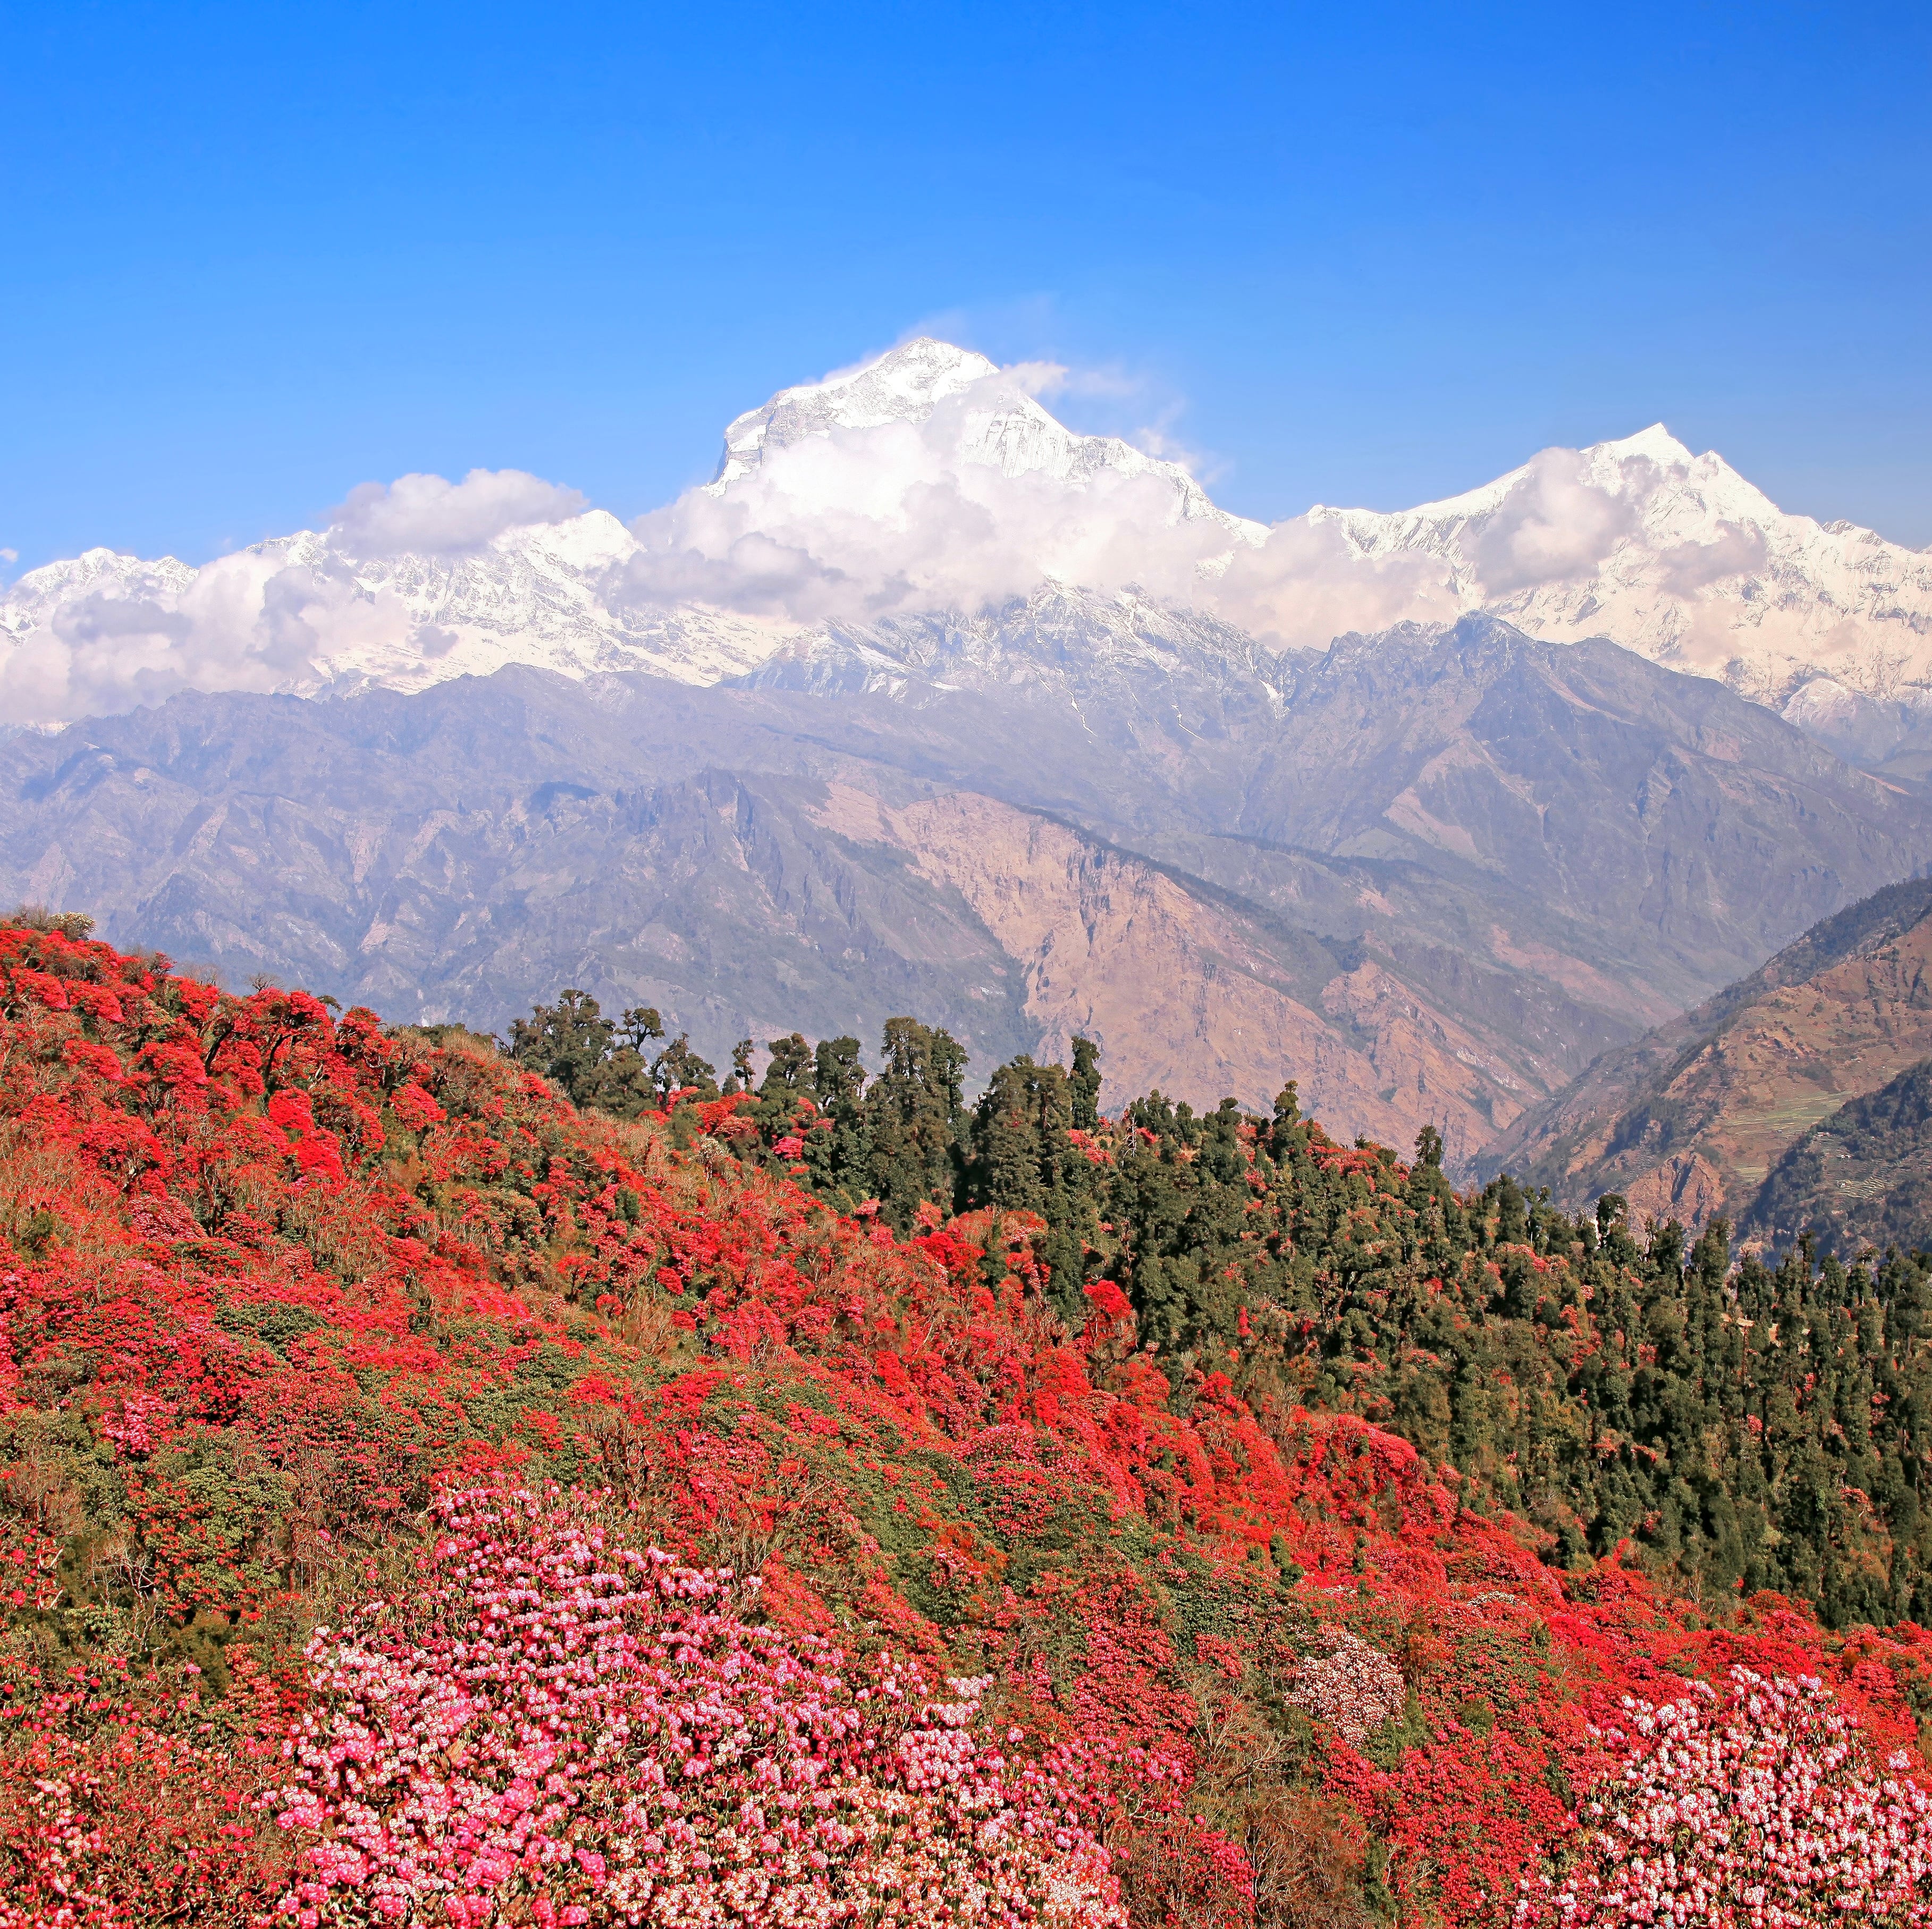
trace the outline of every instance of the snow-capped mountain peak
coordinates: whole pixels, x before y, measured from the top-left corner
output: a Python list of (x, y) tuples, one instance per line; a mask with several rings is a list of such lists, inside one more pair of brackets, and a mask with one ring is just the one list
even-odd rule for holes
[[(728, 425), (718, 469), (705, 494), (725, 499), (776, 458), (817, 439), (865, 435), (900, 424), (916, 430), (937, 456), (996, 470), (1010, 481), (1031, 476), (1080, 490), (1103, 478), (1147, 478), (1172, 493), (1171, 520), (1210, 520), (1240, 541), (1253, 545), (1265, 540), (1266, 526), (1220, 511), (1184, 466), (1150, 455), (1118, 437), (1082, 434), (1067, 428), (1040, 402), (1034, 386), (1063, 373), (1048, 366), (1003, 369), (982, 354), (925, 336), (907, 342), (868, 363), (810, 383), (787, 388)], [(844, 506), (822, 499), (816, 506), (830, 512)], [(872, 496), (868, 479), (860, 478), (862, 493)], [(815, 467), (812, 482), (822, 488), (823, 475)]]
[(1003, 368), (974, 350), (921, 337), (856, 368), (784, 389), (731, 422), (714, 481), (627, 526), (568, 490), (516, 471), (476, 472), (458, 483), (418, 475), (354, 491), (328, 529), (274, 538), (197, 568), (97, 549), (28, 572), (0, 597), (0, 716), (38, 723), (123, 708), (184, 689), (408, 689), (520, 662), (575, 676), (630, 668), (699, 682), (746, 672), (807, 634), (872, 635), (866, 648), (890, 656), (890, 623), (940, 620), (971, 638), (1048, 585), (1094, 592), (1079, 621), (1144, 639), (1154, 605), (1246, 632), (1274, 648), (1486, 610), (1552, 641), (1600, 636), (1775, 702), (1818, 676), (1876, 696), (1932, 683), (1932, 553), (1906, 549), (1857, 526), (1786, 514), (1713, 451), (1696, 454), (1660, 423), (1580, 449), (1551, 448), (1479, 488), (1394, 513), (1320, 506), (1270, 527), (1220, 509), (1187, 469), (1113, 437), (1070, 430), (1043, 403), (1065, 373), (1045, 364)]
[(1640, 458), (1665, 465), (1684, 465), (1694, 459), (1690, 449), (1670, 433), (1664, 424), (1660, 422), (1626, 437), (1606, 441), (1594, 446), (1605, 458), (1618, 461), (1633, 458)]
[(1458, 608), (1485, 610), (1552, 641), (1604, 635), (1672, 666), (1724, 677), (1748, 693), (1770, 700), (1827, 669), (1858, 688), (1932, 680), (1932, 569), (1924, 556), (1854, 525), (1787, 514), (1714, 452), (1694, 454), (1661, 424), (1579, 450), (1549, 448), (1496, 481), (1457, 496), (1393, 513), (1316, 508), (1310, 522), (1335, 529), (1354, 555), (1371, 564), (1436, 562)]
[(726, 428), (722, 455), (710, 488), (718, 493), (752, 472), (770, 452), (793, 446), (808, 436), (838, 430), (872, 429), (892, 422), (922, 423), (938, 405), (999, 372), (996, 364), (981, 354), (923, 336), (904, 344), (869, 362), (830, 375), (819, 382), (782, 388), (763, 405), (737, 416)]

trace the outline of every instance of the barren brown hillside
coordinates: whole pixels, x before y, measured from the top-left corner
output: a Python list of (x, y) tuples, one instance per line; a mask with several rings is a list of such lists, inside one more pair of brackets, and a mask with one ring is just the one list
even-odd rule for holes
[(854, 842), (900, 848), (933, 885), (957, 892), (1023, 974), (1024, 1009), (1040, 1028), (1040, 1051), (1048, 1060), (1065, 1056), (1076, 1033), (1100, 1044), (1111, 1088), (1137, 1091), (1154, 1088), (1210, 1104), (1223, 1094), (1262, 1106), (1292, 1077), (1306, 1102), (1382, 1141), (1407, 1146), (1424, 1125), (1437, 1124), (1452, 1156), (1466, 1156), (1523, 1108), (1526, 1087), (1498, 1061), (1491, 1042), (1435, 1007), (1372, 956), (1335, 974), (1307, 996), (1254, 920), (1190, 892), (1157, 868), (1054, 823), (972, 793), (952, 794), (892, 807), (873, 794), (834, 783), (818, 820)]
[(1698, 1227), (1721, 1211), (1736, 1217), (1746, 1209), (1774, 1162), (1810, 1127), (1850, 1100), (1878, 1090), (1932, 1051), (1932, 885), (1918, 881), (1884, 892), (1816, 929), (1738, 986), (1600, 1063), (1553, 1101), (1528, 1114), (1490, 1157), (1577, 1204), (1606, 1190), (1625, 1193), (1634, 1216), (1676, 1216)]

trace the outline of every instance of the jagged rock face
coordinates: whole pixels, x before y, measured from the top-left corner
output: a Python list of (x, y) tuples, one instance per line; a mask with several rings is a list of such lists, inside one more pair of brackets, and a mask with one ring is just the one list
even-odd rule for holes
[(1286, 720), (1251, 790), (1241, 828), (1277, 841), (1352, 856), (1405, 857), (1450, 875), (1491, 878), (1552, 912), (1592, 920), (1604, 932), (1639, 932), (1650, 961), (1616, 974), (1677, 1003), (1735, 975), (1862, 890), (1916, 870), (1924, 862), (1920, 806), (1846, 766), (1765, 712), (1708, 680), (1662, 675), (1630, 652), (1594, 642), (1564, 646), (1533, 642), (1498, 622), (1472, 618), (1445, 637), (1353, 640), (1306, 663), (1285, 693)]
[[(1578, 1210), (1606, 1190), (1625, 1193), (1634, 1215), (1678, 1218), (1696, 1228), (1720, 1213), (1751, 1223), (1759, 1236), (1792, 1228), (1803, 1187), (1781, 1162), (1820, 1120), (1883, 1087), (1932, 1052), (1932, 882), (1920, 880), (1891, 887), (1822, 922), (1756, 972), (1703, 1005), (1598, 1061), (1568, 1089), (1526, 1114), (1481, 1156), (1484, 1170), (1509, 1169)], [(1759, 1200), (1773, 1168), (1785, 1172), (1786, 1202)]]
[(661, 1005), (716, 1059), (740, 1036), (854, 1033), (869, 1046), (886, 1017), (908, 1012), (962, 1036), (980, 1074), (1016, 1050), (1060, 1052), (1076, 1030), (1099, 1038), (1114, 1096), (1155, 1084), (1195, 1103), (1267, 1103), (1288, 1078), (1336, 1128), (1402, 1143), (1434, 1123), (1463, 1161), (1590, 1063), (1744, 970), (1811, 918), (1932, 860), (1932, 807), (1844, 765), (1761, 707), (1609, 646), (1542, 645), (1491, 622), (1353, 642), (1324, 656), (1270, 656), (1222, 626), (1083, 592), (1054, 592), (997, 623), (870, 626), (711, 688), (633, 674), (574, 680), (528, 670), (348, 700), (198, 696), (0, 748), (0, 894), (94, 910), (116, 940), (312, 984), (405, 1018), (461, 1018), (490, 1029), (570, 983), (612, 1002)]
[(1064, 1061), (1078, 1034), (1100, 1043), (1110, 1089), (1118, 1095), (1160, 1089), (1202, 1105), (1225, 1094), (1258, 1107), (1292, 1076), (1310, 1107), (1340, 1106), (1354, 1130), (1405, 1146), (1432, 1122), (1459, 1150), (1474, 1146), (1515, 1109), (1516, 1082), (1496, 1067), (1486, 1030), (1458, 1022), (1443, 999), (1424, 998), (1379, 959), (1289, 944), (1246, 907), (1215, 901), (1197, 886), (1052, 821), (970, 793), (947, 792), (896, 807), (844, 784), (832, 784), (820, 816), (827, 827), (856, 843), (902, 850), (923, 878), (962, 898), (1018, 969), (1040, 1052)]

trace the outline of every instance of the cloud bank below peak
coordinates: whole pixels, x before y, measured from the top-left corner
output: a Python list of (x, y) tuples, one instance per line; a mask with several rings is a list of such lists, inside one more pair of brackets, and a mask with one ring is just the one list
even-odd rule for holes
[(1454, 614), (1455, 600), (1440, 564), (1354, 554), (1344, 534), (1297, 520), (1272, 529), (1219, 509), (1185, 464), (1118, 438), (1068, 430), (1039, 400), (1078, 381), (1064, 367), (1040, 362), (1002, 368), (970, 352), (922, 338), (874, 363), (782, 393), (730, 424), (716, 478), (631, 524), (639, 550), (622, 573), (618, 593), (645, 603), (699, 602), (748, 616), (796, 624), (996, 608), (1046, 583), (1139, 593), (1221, 615), (1277, 644), (1324, 644), (1345, 630), (1413, 616)]

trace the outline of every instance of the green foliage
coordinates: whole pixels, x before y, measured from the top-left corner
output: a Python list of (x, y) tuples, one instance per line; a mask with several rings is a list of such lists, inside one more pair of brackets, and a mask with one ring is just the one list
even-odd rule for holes
[(920, 1204), (928, 1200), (949, 1205), (959, 1192), (966, 1115), (962, 1094), (968, 1054), (944, 1029), (932, 1030), (908, 1017), (888, 1020), (882, 1041), (883, 1067), (866, 1095), (865, 1117), (872, 1195), (879, 1200), (885, 1217), (902, 1236), (913, 1228)]
[[(1753, 1256), (1734, 1266), (1721, 1221), (1690, 1247), (1674, 1221), (1637, 1234), (1618, 1194), (1575, 1220), (1508, 1175), (1460, 1197), (1442, 1174), (1440, 1134), (1425, 1128), (1406, 1169), (1388, 1148), (1337, 1145), (1302, 1114), (1291, 1082), (1264, 1118), (1228, 1100), (1205, 1114), (1154, 1091), (1102, 1120), (1097, 1049), (1076, 1040), (1072, 1070), (1022, 1056), (995, 1068), (970, 1112), (962, 1096), (967, 1054), (946, 1033), (901, 1017), (886, 1025), (878, 1076), (868, 1078), (856, 1038), (773, 1040), (743, 1158), (796, 1135), (807, 1184), (844, 1209), (868, 1202), (902, 1236), (927, 1212), (1035, 1215), (1050, 1308), (1077, 1329), (1105, 1284), (1126, 1295), (1136, 1339), (1184, 1402), (1205, 1370), (1226, 1370), (1238, 1388), (1374, 1420), (1458, 1471), (1466, 1506), (1530, 1522), (1557, 1565), (1576, 1568), (1628, 1542), (1708, 1600), (1767, 1588), (1812, 1600), (1829, 1624), (1932, 1617), (1932, 1255), (1817, 1259), (1808, 1242), (1774, 1266)], [(568, 992), (514, 1042), (595, 1093), (602, 1060), (584, 1057), (601, 1024), (594, 1001)], [(988, 1240), (987, 1284), (1004, 1264)]]
[(603, 1017), (598, 1000), (573, 987), (561, 992), (556, 1006), (535, 1006), (531, 1018), (513, 1020), (505, 1055), (556, 1084), (574, 1102), (626, 1119), (663, 1106), (676, 1090), (694, 1090), (701, 1100), (718, 1096), (715, 1068), (692, 1048), (687, 1034), (681, 1034), (653, 1059), (645, 1058), (646, 1044), (665, 1036), (662, 1015), (656, 1007), (630, 1007), (616, 1021)]
[[(992, 1676), (1009, 1734), (1185, 1752), (1189, 1780), (1156, 1809), (1136, 1796), (1114, 1840), (1136, 1922), (1489, 1924), (1592, 1769), (1591, 1706), (1756, 1636), (1844, 1679), (1895, 1735), (1932, 1706), (1917, 1630), (1829, 1643), (1775, 1598), (1722, 1601), (1732, 1582), (1811, 1592), (1837, 1619), (1919, 1611), (1928, 1280), (1922, 1262), (1731, 1263), (1721, 1229), (1632, 1228), (1617, 1203), (1576, 1222), (1512, 1180), (1457, 1196), (1423, 1134), (1414, 1165), (1303, 1120), (1292, 1086), (1268, 1116), (1147, 1097), (1102, 1118), (1097, 1053), (1076, 1042), (1072, 1070), (1015, 1059), (968, 1108), (958, 1042), (904, 1018), (887, 1026), (876, 1078), (854, 1038), (778, 1040), (758, 1094), (742, 1043), (721, 1094), (673, 1047), (643, 1065), (657, 1014), (628, 1014), (628, 1034), (574, 992), (520, 1027), (509, 1054), (267, 988), (242, 1000), (56, 933), (14, 933), (1, 1018), (10, 1236), (50, 1202), (32, 1252), (1, 1252), (0, 1575), (3, 1810), (39, 1814), (47, 1690), (92, 1722), (155, 1680), (200, 1684), (210, 1712), (170, 1785), (207, 1810), (194, 1855), (225, 1881), (290, 1715), (304, 1642), (356, 1598), (413, 1588), (419, 1510), (449, 1475), (608, 1486), (638, 1532), (705, 1566), (760, 1576), (768, 1626), (830, 1631), (857, 1657), (920, 1651), (950, 1673)], [(74, 1781), (124, 1853), (104, 1892), (154, 1859), (123, 1814), (173, 1754), (100, 1756), (80, 1735)], [(212, 1772), (237, 1754), (219, 1710), (260, 1695), (269, 1726), (234, 1789)], [(581, 1115), (530, 1072), (544, 1066), (624, 1109), (655, 1098), (636, 1125)], [(1623, 1538), (1714, 1603), (1586, 1556)], [(117, 1678), (106, 1695), (56, 1688), (76, 1659)], [(174, 1892), (139, 1920), (216, 1920)]]
[(1667, 1222), (1640, 1241), (1610, 1200), (1601, 1222), (1573, 1221), (1505, 1178), (1461, 1200), (1426, 1160), (1406, 1173), (1370, 1149), (1346, 1154), (1300, 1122), (1265, 1124), (1226, 1106), (1202, 1119), (1149, 1100), (1132, 1106), (1092, 1202), (1114, 1235), (1106, 1271), (1124, 1287), (1171, 1375), (1218, 1358), (1244, 1383), (1269, 1383), (1312, 1407), (1358, 1412), (1457, 1468), (1474, 1504), (1504, 1506), (1545, 1531), (1550, 1558), (1572, 1565), (1629, 1539), (1708, 1597), (1768, 1588), (1813, 1600), (1834, 1625), (1932, 1614), (1932, 1532), (1919, 1498), (1932, 1479), (1924, 1420), (1932, 1412), (1932, 1262), (1894, 1254), (1853, 1268), (1795, 1252), (1774, 1270), (1754, 1257), (1733, 1268), (1721, 1222), (1685, 1253), (1682, 1228)]

